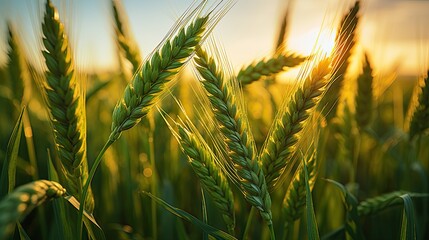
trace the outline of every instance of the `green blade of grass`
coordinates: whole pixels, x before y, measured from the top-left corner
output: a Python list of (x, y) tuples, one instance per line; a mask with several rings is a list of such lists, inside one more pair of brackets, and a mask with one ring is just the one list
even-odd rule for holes
[[(68, 201), (72, 206), (78, 210), (79, 210), (80, 206), (80, 204), (78, 200), (74, 197), (69, 195), (63, 198)], [(96, 221), (92, 214), (88, 213), (85, 209), (82, 214), (96, 226), (100, 229), (102, 229)]]
[[(18, 153), (22, 130), (22, 117), (26, 107), (23, 107), (14, 128), (10, 138), (8, 142), (5, 159), (3, 163), (3, 167), (2, 168), (0, 186), (2, 186), (0, 193), (0, 198), (4, 197), (7, 193), (12, 191), (14, 189), (16, 180), (16, 170)], [(7, 190), (3, 186), (8, 186)]]
[[(201, 187), (201, 192), (202, 198), (201, 203), (202, 201), (202, 212), (203, 222), (206, 224), (208, 224), (208, 220), (207, 209), (205, 196), (203, 187), (202, 189)], [(203, 232), (203, 240), (208, 240), (209, 238), (208, 239), (208, 234), (205, 232)]]
[[(71, 224), (68, 224), (65, 203), (64, 205), (64, 201), (54, 201), (53, 204), (54, 217), (56, 221), (55, 220), (55, 225), (58, 236), (59, 237), (63, 236), (65, 238), (73, 238), (72, 229)], [(47, 153), (48, 157), (48, 176), (49, 180), (55, 181), (59, 182), (59, 178), (57, 173), (54, 167), (53, 163), (49, 149), (48, 149)]]
[(167, 203), (161, 199), (147, 192), (142, 192), (142, 193), (155, 200), (158, 204), (162, 206), (168, 211), (178, 217), (186, 220), (190, 222), (208, 234), (217, 239), (236, 239), (236, 238), (224, 232), (204, 223), (204, 222), (196, 218), (190, 214), (178, 208), (172, 206)]
[(415, 240), (416, 238), (416, 228), (414, 211), (414, 207), (413, 202), (410, 195), (409, 194), (405, 194), (400, 196), (400, 197), (403, 201), (404, 205), (402, 218), (401, 231), (401, 235), (400, 239), (403, 240)]
[(324, 240), (328, 240), (341, 239), (343, 235), (344, 237), (345, 231), (345, 226), (343, 225), (335, 229), (327, 234), (321, 237), (323, 238), (320, 239)]
[(27, 233), (26, 232), (23, 228), (20, 222), (17, 222), (18, 230), (20, 238), (20, 240), (31, 240)]
[(315, 214), (314, 209), (312, 198), (309, 181), (309, 175), (307, 165), (307, 164), (304, 157), (303, 160), (303, 166), (305, 174), (306, 199), (306, 205), (307, 223), (307, 227), (308, 239), (313, 240), (318, 240), (320, 239), (318, 229), (317, 222)]
[[(83, 216), (85, 216), (86, 217), (82, 219), (90, 236), (94, 239), (106, 239), (103, 231), (99, 224), (96, 221), (93, 215), (89, 213), (85, 210), (83, 210)], [(67, 200), (78, 212), (80, 209), (80, 205), (81, 205), (78, 200), (74, 197), (69, 195), (70, 196), (65, 196), (64, 199)]]
[(88, 102), (102, 90), (104, 89), (112, 83), (114, 82), (112, 81), (102, 81), (104, 82), (99, 82), (93, 87), (87, 91), (86, 96), (86, 100), (84, 101)]

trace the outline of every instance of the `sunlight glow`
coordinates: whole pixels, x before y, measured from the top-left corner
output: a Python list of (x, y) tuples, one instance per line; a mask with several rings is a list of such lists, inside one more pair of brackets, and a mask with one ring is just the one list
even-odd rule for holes
[[(336, 30), (332, 29), (327, 30), (316, 28), (311, 29), (300, 34), (291, 35), (287, 45), (288, 49), (303, 55), (304, 56), (308, 56), (316, 54), (321, 55), (330, 56), (334, 52), (335, 42), (335, 34)], [(279, 74), (280, 81), (295, 81), (302, 68), (298, 67), (289, 70), (283, 73)]]
[(296, 37), (292, 37), (290, 40), (290, 49), (293, 49), (305, 55), (309, 55), (314, 54), (316, 50), (322, 54), (330, 55), (333, 51), (335, 43), (335, 31), (331, 30), (322, 30), (315, 28), (313, 28)]

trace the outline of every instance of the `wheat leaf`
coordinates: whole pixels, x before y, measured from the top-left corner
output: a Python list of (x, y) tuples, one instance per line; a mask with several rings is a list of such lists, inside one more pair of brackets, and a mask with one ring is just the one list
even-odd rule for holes
[(21, 240), (31, 240), (31, 239), (25, 231), (22, 226), (21, 223), (17, 222), (18, 230), (20, 237)]
[(190, 222), (201, 229), (202, 230), (206, 233), (217, 239), (236, 239), (236, 238), (226, 233), (211, 226), (206, 224), (200, 220), (188, 213), (184, 211), (183, 210), (172, 206), (161, 199), (147, 192), (141, 192), (157, 202), (159, 205), (163, 206), (166, 210), (180, 218), (181, 218)]
[(313, 240), (318, 240), (320, 239), (318, 230), (316, 217), (315, 215), (313, 203), (311, 193), (309, 181), (309, 175), (307, 165), (304, 158), (303, 162), (303, 166), (305, 175), (306, 199), (307, 217), (307, 225), (308, 239)]
[(409, 194), (405, 194), (400, 196), (400, 197), (403, 201), (404, 205), (402, 218), (401, 229), (401, 235), (400, 239), (403, 240), (415, 240), (416, 238), (416, 228), (415, 221), (414, 208), (412, 200), (410, 195)]
[[(8, 191), (4, 187), (0, 192), (0, 198), (1, 198), (14, 189), (15, 183), (15, 177), (17, 160), (22, 129), (22, 118), (25, 107), (20, 111), (21, 112), (17, 121), (14, 128), (8, 143), (6, 153), (5, 159), (3, 163), (3, 169), (2, 167), (0, 186), (8, 186)], [(6, 185), (6, 181), (8, 182)]]

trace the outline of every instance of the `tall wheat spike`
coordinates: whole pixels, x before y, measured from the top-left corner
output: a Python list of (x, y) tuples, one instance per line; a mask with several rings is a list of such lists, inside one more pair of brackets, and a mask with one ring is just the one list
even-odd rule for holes
[[(200, 47), (196, 49), (196, 55), (194, 58), (195, 65), (200, 77), (200, 81), (206, 92), (216, 119), (218, 126), (229, 149), (228, 155), (233, 164), (235, 176), (239, 186), (243, 193), (246, 200), (260, 211), (262, 217), (272, 229), (271, 199), (267, 189), (264, 174), (257, 161), (256, 149), (244, 110), (237, 101), (237, 92), (234, 92), (232, 86), (225, 77), (221, 68), (217, 66), (216, 62)], [(235, 80), (231, 78), (229, 81)]]
[[(65, 181), (65, 185), (68, 189), (70, 194), (76, 196), (80, 201), (82, 192), (83, 184), (88, 177), (88, 166), (86, 156), (86, 122), (84, 101), (85, 97), (81, 97), (82, 91), (80, 84), (76, 77), (72, 54), (64, 27), (59, 18), (58, 12), (51, 2), (47, 0), (46, 5), (44, 18), (42, 26), (43, 36), (43, 42), (45, 49), (42, 53), (45, 59), (48, 70), (45, 74), (46, 78), (46, 82), (42, 83), (54, 133), (54, 137), (60, 160), (56, 167), (61, 181)], [(92, 212), (94, 202), (91, 194), (89, 194), (86, 203), (87, 211)]]
[(24, 69), (23, 70), (24, 63), (24, 59), (22, 53), (22, 51), (19, 40), (16, 35), (12, 26), (9, 22), (7, 26), (8, 28), (8, 41), (9, 49), (7, 53), (8, 57), (7, 67), (9, 75), (9, 84), (12, 91), (13, 97), (12, 95), (13, 99), (19, 106), (23, 100), (24, 90), (24, 79), (23, 75)]
[(421, 85), (421, 92), (418, 98), (418, 105), (415, 110), (411, 118), (410, 123), (410, 127), (409, 131), (410, 139), (412, 139), (417, 135), (422, 134), (425, 130), (429, 128), (429, 71), (428, 69), (427, 75), (424, 81), (423, 85)]
[(0, 239), (7, 239), (12, 234), (17, 221), (21, 221), (35, 208), (41, 204), (52, 199), (61, 197), (65, 195), (66, 191), (59, 183), (46, 180), (38, 180), (19, 187), (2, 199), (0, 203)]
[[(339, 116), (335, 117), (332, 122), (333, 129), (334, 135), (337, 141), (338, 147), (337, 155), (337, 159), (343, 161), (350, 166), (349, 164), (353, 163), (354, 159), (355, 138), (354, 136), (355, 132), (353, 131), (355, 127), (353, 119), (353, 115), (348, 104), (345, 104), (342, 108), (342, 112), (339, 112)], [(354, 170), (350, 169), (351, 177), (350, 181), (354, 181)]]
[(196, 18), (189, 26), (181, 28), (178, 33), (174, 38), (167, 40), (163, 46), (159, 50), (155, 52), (149, 60), (145, 61), (142, 67), (137, 74), (133, 77), (132, 81), (126, 88), (122, 99), (117, 104), (113, 112), (112, 121), (111, 134), (108, 141), (115, 142), (120, 136), (122, 132), (135, 126), (143, 117), (147, 115), (151, 108), (157, 100), (160, 94), (164, 89), (168, 82), (170, 82), (193, 52), (195, 47), (201, 40), (205, 32), (209, 15)]
[(292, 53), (280, 53), (268, 59), (264, 59), (252, 64), (242, 68), (238, 73), (237, 78), (241, 85), (246, 85), (258, 80), (265, 76), (271, 76), (277, 73), (279, 73), (288, 69), (296, 66), (302, 63), (306, 58)]
[(362, 129), (366, 127), (370, 124), (372, 118), (373, 106), (373, 90), (372, 85), (373, 81), (372, 68), (367, 55), (365, 53), (365, 58), (363, 68), (363, 73), (358, 76), (357, 81), (357, 94), (355, 100), (356, 108), (356, 112), (355, 116), (358, 126)]
[(360, 1), (357, 0), (354, 5), (344, 17), (341, 22), (335, 41), (335, 50), (333, 56), (333, 60), (334, 66), (332, 70), (333, 74), (332, 78), (333, 80), (328, 89), (326, 94), (323, 97), (319, 106), (328, 121), (335, 117), (337, 111), (338, 101), (341, 100), (341, 91), (343, 88), (344, 76), (348, 68), (351, 54), (356, 41), (356, 30), (359, 20)]
[[(161, 94), (168, 84), (178, 73), (189, 58), (194, 52), (196, 45), (202, 41), (231, 6), (233, 1), (226, 0), (216, 5), (206, 14), (202, 13), (207, 2), (202, 0), (196, 7), (191, 8), (180, 17), (164, 39), (142, 65), (135, 74), (129, 85), (125, 89), (123, 96), (118, 102), (113, 110), (112, 117), (111, 133), (107, 141), (99, 153), (90, 172), (89, 178), (84, 187), (84, 195), (86, 194), (104, 153), (121, 135), (123, 131), (128, 130), (140, 122), (143, 117), (147, 116), (152, 107), (159, 99)], [(79, 208), (79, 218), (82, 219), (83, 215), (83, 208)], [(82, 224), (79, 230), (80, 233), (82, 229)]]
[(294, 3), (295, 5), (295, 0), (288, 0), (286, 5), (284, 14), (282, 17), (278, 33), (277, 39), (274, 46), (275, 46), (275, 52), (276, 52), (286, 45), (286, 41), (288, 36), (289, 26), (288, 21), (291, 19), (289, 19)]
[(137, 44), (131, 36), (129, 29), (127, 29), (126, 19), (125, 18), (126, 14), (124, 14), (120, 4), (120, 0), (112, 0), (112, 6), (115, 26), (116, 38), (118, 44), (122, 53), (126, 58), (133, 66), (133, 72), (137, 71), (142, 60), (142, 58)]
[(319, 101), (321, 96), (324, 92), (329, 81), (327, 77), (330, 71), (330, 59), (324, 59), (317, 64), (312, 70), (310, 74), (305, 80), (303, 85), (297, 89), (292, 98), (289, 102), (284, 102), (283, 107), (284, 111), (280, 111), (274, 120), (271, 130), (265, 142), (260, 154), (260, 159), (265, 175), (268, 188), (272, 190), (285, 170), (289, 161), (296, 149), (296, 145), (299, 139), (299, 135), (311, 113), (311, 112)]

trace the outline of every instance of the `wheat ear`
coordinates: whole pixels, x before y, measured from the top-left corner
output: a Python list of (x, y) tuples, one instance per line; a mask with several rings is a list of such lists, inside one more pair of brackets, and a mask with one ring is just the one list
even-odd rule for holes
[(127, 28), (126, 20), (125, 18), (126, 14), (124, 14), (120, 4), (120, 0), (112, 0), (112, 7), (114, 19), (116, 38), (117, 42), (120, 47), (121, 51), (128, 61), (132, 64), (133, 68), (133, 72), (137, 71), (142, 60), (141, 55), (136, 42), (133, 39)]
[(317, 66), (313, 68), (310, 74), (305, 80), (303, 85), (299, 87), (290, 101), (284, 104), (285, 111), (279, 113), (275, 119), (271, 130), (260, 153), (260, 158), (264, 171), (268, 188), (272, 190), (287, 166), (289, 160), (295, 151), (296, 145), (299, 139), (299, 135), (311, 113), (312, 110), (318, 102), (320, 97), (324, 92), (329, 81), (327, 77), (330, 71), (330, 60), (326, 59), (319, 62)]
[[(45, 49), (42, 53), (45, 59), (48, 70), (45, 74), (47, 82), (43, 84), (46, 100), (50, 115), (56, 145), (60, 159), (60, 163), (57, 170), (61, 176), (61, 179), (66, 181), (66, 186), (69, 190), (70, 194), (76, 196), (80, 201), (82, 192), (83, 183), (88, 177), (88, 167), (86, 157), (86, 126), (84, 98), (80, 97), (82, 91), (75, 72), (72, 55), (67, 36), (64, 30), (64, 25), (60, 22), (58, 12), (51, 2), (47, 1), (42, 29), (44, 37), (43, 42)], [(86, 201), (88, 209), (91, 212), (93, 208), (93, 199), (91, 193)]]
[[(333, 119), (332, 124), (335, 136), (338, 142), (338, 149), (337, 154), (338, 154), (337, 158), (347, 162), (352, 163), (354, 158), (353, 159), (354, 145), (355, 145), (354, 138), (354, 130), (353, 132), (354, 127), (353, 116), (348, 105), (345, 104), (342, 109), (338, 116)], [(355, 179), (352, 175), (350, 179)]]
[(7, 53), (8, 59), (7, 67), (9, 75), (9, 84), (12, 90), (13, 98), (18, 105), (18, 107), (23, 99), (24, 91), (24, 84), (23, 71), (24, 61), (22, 53), (22, 49), (21, 49), (19, 40), (16, 35), (13, 29), (11, 24), (8, 24), (8, 41), (9, 49)]
[(372, 76), (373, 71), (371, 66), (367, 55), (365, 53), (365, 59), (363, 67), (363, 73), (358, 76), (357, 81), (357, 94), (355, 100), (356, 108), (356, 112), (355, 117), (358, 127), (362, 129), (366, 127), (370, 124), (372, 118), (373, 96), (373, 90), (372, 86), (373, 80), (373, 74)]
[(359, 21), (359, 17), (358, 15), (360, 7), (360, 1), (356, 0), (355, 4), (343, 18), (340, 25), (335, 41), (335, 50), (333, 56), (333, 60), (334, 66), (332, 70), (332, 78), (333, 80), (323, 97), (319, 106), (328, 121), (335, 117), (337, 113), (337, 108), (341, 93), (341, 89), (343, 88), (344, 76), (347, 70), (349, 63), (349, 59), (356, 40), (355, 38), (357, 25)]
[(224, 221), (227, 226), (229, 232), (233, 234), (234, 232), (235, 224), (234, 201), (232, 191), (226, 177), (217, 164), (220, 160), (217, 160), (215, 155), (199, 133), (192, 124), (189, 128), (183, 121), (182, 124), (175, 122), (178, 131), (176, 132), (170, 124), (168, 124), (170, 129), (178, 141), (182, 150), (187, 156), (190, 164), (197, 175), (203, 186), (212, 198), (217, 208), (221, 211)]
[[(226, 1), (214, 6), (208, 14), (201, 16), (200, 15), (207, 2), (203, 0), (197, 7), (187, 12), (180, 18), (164, 40), (143, 64), (135, 74), (131, 82), (126, 88), (122, 97), (118, 102), (113, 110), (112, 119), (111, 132), (108, 140), (98, 154), (91, 169), (89, 177), (84, 186), (84, 196), (87, 191), (98, 167), (101, 162), (104, 152), (120, 137), (122, 132), (131, 128), (141, 121), (142, 118), (146, 116), (158, 99), (168, 83), (174, 78), (189, 58), (194, 52), (195, 46), (200, 43), (203, 39), (213, 28), (227, 10), (231, 7), (232, 1)], [(79, 219), (83, 218), (83, 207), (79, 208)], [(81, 234), (82, 226), (82, 222), (78, 230)]]
[(286, 70), (286, 69), (294, 67), (302, 63), (305, 59), (305, 58), (296, 54), (290, 53), (278, 54), (269, 59), (264, 59), (257, 62), (253, 63), (246, 67), (244, 67), (238, 72), (237, 78), (241, 85), (246, 85), (258, 80), (262, 77), (267, 76), (271, 76), (275, 74)]
[(408, 192), (400, 191), (396, 191), (389, 193), (385, 194), (371, 198), (365, 200), (359, 203), (358, 208), (358, 212), (359, 216), (362, 216), (371, 215), (381, 211), (391, 206), (397, 205), (401, 205), (404, 201), (399, 197), (402, 195)]
[(143, 117), (147, 115), (151, 108), (155, 103), (161, 92), (165, 87), (178, 72), (189, 57), (193, 52), (195, 47), (200, 41), (205, 31), (206, 25), (208, 20), (208, 16), (196, 18), (186, 29), (182, 28), (174, 38), (165, 42), (161, 49), (155, 52), (149, 60), (144, 63), (140, 71), (134, 77), (132, 81), (126, 88), (122, 99), (117, 104), (113, 112), (112, 121), (111, 134), (108, 140), (113, 142), (120, 137), (122, 132), (135, 126)]
[(418, 105), (415, 110), (412, 116), (410, 123), (410, 127), (409, 131), (410, 139), (412, 139), (417, 135), (422, 134), (425, 130), (429, 128), (429, 71), (428, 69), (427, 75), (422, 86), (421, 87), (421, 92), (418, 98)]
[(246, 200), (260, 211), (262, 217), (272, 228), (271, 199), (266, 186), (265, 178), (256, 158), (256, 150), (246, 116), (242, 109), (236, 101), (237, 97), (232, 90), (232, 88), (224, 77), (221, 69), (216, 64), (213, 58), (209, 58), (208, 54), (200, 47), (196, 51), (196, 55), (194, 59), (198, 73), (200, 74), (200, 81), (206, 91), (209, 100), (220, 130), (229, 149), (228, 155), (232, 161), (239, 186), (243, 193)]
[(58, 198), (65, 195), (66, 191), (59, 183), (46, 180), (38, 180), (19, 187), (5, 197), (0, 203), (0, 239), (7, 239), (13, 232), (16, 222), (24, 219), (26, 215), (30, 213), (34, 208), (51, 199)]

